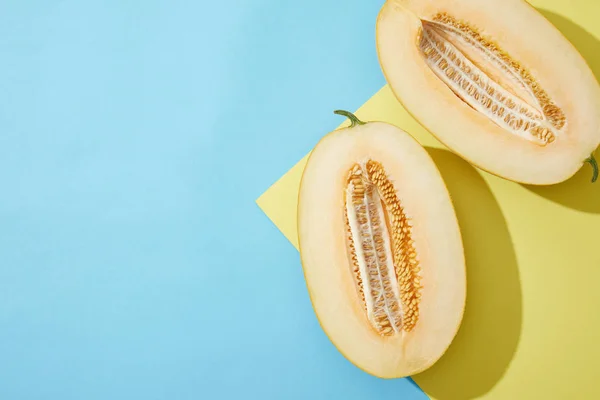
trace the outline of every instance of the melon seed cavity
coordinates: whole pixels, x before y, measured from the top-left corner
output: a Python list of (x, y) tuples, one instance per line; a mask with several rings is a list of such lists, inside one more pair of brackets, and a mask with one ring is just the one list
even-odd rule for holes
[(471, 25), (455, 19), (446, 13), (440, 13), (430, 20), (422, 20), (422, 27), (419, 33), (419, 48), (429, 67), (460, 99), (477, 111), (483, 114), (496, 124), (510, 133), (542, 146), (554, 142), (566, 123), (563, 111), (554, 103), (527, 70), (489, 39), (485, 38)]
[(354, 280), (368, 319), (375, 330), (381, 335), (388, 336), (411, 331), (416, 324), (419, 316), (420, 284), (418, 259), (411, 236), (411, 225), (400, 203), (395, 190), (380, 162), (369, 160), (364, 163), (355, 164), (349, 172), (345, 195), (345, 214), (348, 246)]

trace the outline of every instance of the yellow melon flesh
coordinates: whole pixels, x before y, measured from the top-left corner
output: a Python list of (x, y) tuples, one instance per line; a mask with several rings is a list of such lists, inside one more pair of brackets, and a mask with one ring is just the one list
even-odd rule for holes
[(517, 182), (542, 185), (562, 182), (576, 173), (600, 143), (600, 89), (592, 72), (582, 57), (560, 32), (536, 10), (523, 0), (388, 0), (382, 8), (377, 21), (376, 38), (379, 60), (388, 84), (399, 101), (420, 123), (451, 150), (478, 167), (491, 173)]
[(451, 200), (439, 172), (426, 150), (408, 134), (395, 126), (381, 122), (368, 122), (337, 130), (325, 136), (311, 152), (301, 180), (298, 205), (298, 233), (300, 254), (308, 290), (316, 314), (324, 331), (343, 355), (359, 368), (380, 378), (394, 378), (412, 375), (430, 367), (444, 354), (455, 336), (461, 323), (466, 297), (466, 281), (465, 264), (461, 235)]

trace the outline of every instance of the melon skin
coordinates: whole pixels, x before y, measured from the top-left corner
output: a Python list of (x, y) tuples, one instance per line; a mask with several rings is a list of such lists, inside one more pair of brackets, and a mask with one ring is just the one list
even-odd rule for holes
[[(424, 148), (408, 133), (390, 124), (375, 121), (334, 131), (323, 137), (311, 152), (302, 176), (298, 198), (297, 220), (300, 257), (311, 302), (320, 325), (331, 341), (346, 359), (368, 374), (385, 379), (406, 377), (428, 369), (445, 353), (456, 335), (462, 321), (466, 299), (466, 270), (463, 246), (459, 227), (450, 196), (436, 166)], [(414, 329), (391, 336), (381, 336), (370, 324), (356, 289), (352, 274), (345, 233), (344, 206), (344, 188), (348, 171), (355, 162), (372, 159), (382, 163), (394, 184), (398, 198), (409, 214), (413, 225), (413, 236), (421, 267), (421, 281), (423, 285), (419, 319)]]
[[(590, 157), (600, 144), (600, 87), (591, 69), (577, 50), (542, 14), (523, 0), (387, 0), (380, 10), (376, 25), (376, 43), (379, 62), (385, 79), (396, 98), (418, 122), (451, 151), (478, 168), (508, 180), (531, 185), (550, 185), (560, 183), (572, 177), (587, 161), (596, 168)], [(502, 52), (507, 54), (529, 73), (564, 114), (566, 123), (559, 131), (554, 142), (543, 146), (525, 140), (501, 128), (485, 115), (466, 104), (428, 65), (419, 47), (419, 40), (425, 21), (432, 21), (439, 13), (445, 13), (476, 28), (481, 36), (495, 43)]]

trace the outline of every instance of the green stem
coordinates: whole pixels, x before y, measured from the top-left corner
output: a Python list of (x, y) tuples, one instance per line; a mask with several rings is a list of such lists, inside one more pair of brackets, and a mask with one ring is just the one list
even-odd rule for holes
[(334, 113), (340, 115), (347, 117), (350, 121), (351, 123), (350, 128), (354, 127), (357, 125), (364, 125), (365, 123), (357, 118), (355, 115), (350, 112), (343, 110), (335, 110)]
[(599, 170), (597, 162), (593, 155), (593, 153), (590, 157), (585, 160), (585, 162), (589, 162), (593, 169), (593, 173), (592, 182), (593, 183), (597, 180), (599, 172)]

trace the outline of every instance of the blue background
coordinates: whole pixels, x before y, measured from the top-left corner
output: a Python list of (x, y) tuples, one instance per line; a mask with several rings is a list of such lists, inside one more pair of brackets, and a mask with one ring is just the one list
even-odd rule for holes
[(320, 137), (343, 121), (332, 113), (335, 108), (356, 109), (384, 84), (374, 48), (375, 20), (382, 2), (361, 0), (288, 2), (279, 0), (187, 1), (102, 1), (0, 1), (0, 387), (1, 399), (333, 399), (421, 399), (427, 397), (409, 380), (384, 381), (366, 375), (344, 359), (322, 332), (311, 308), (297, 253), (256, 205), (255, 199), (313, 147)]

